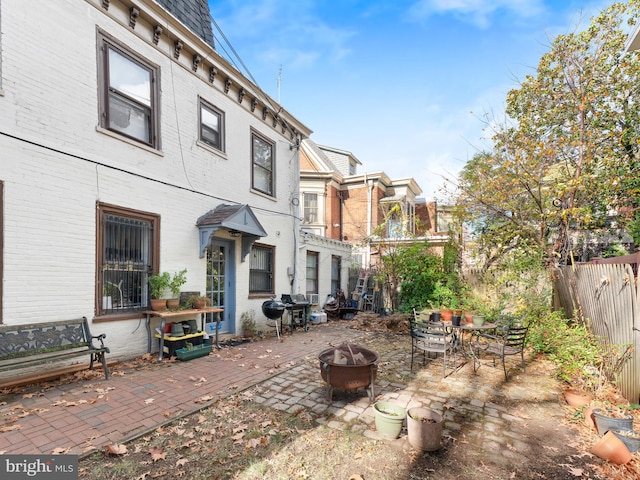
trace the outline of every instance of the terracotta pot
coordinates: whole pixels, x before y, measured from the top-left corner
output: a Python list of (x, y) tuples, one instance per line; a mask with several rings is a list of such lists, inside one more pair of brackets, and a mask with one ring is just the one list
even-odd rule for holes
[(465, 310), (464, 314), (464, 318), (467, 324), (469, 324), (473, 323), (473, 313), (471, 312), (466, 312)]
[(199, 309), (203, 309), (207, 307), (208, 299), (203, 297), (199, 297), (201, 298), (197, 298), (194, 302), (194, 308)]
[(589, 428), (595, 430), (597, 430), (592, 414), (595, 407), (596, 406), (587, 406), (583, 412), (584, 418), (584, 424)]
[(590, 452), (591, 453), (609, 462), (617, 464), (625, 464), (629, 462), (632, 457), (631, 453), (627, 447), (612, 431), (608, 431), (596, 444), (591, 447)]
[(167, 308), (172, 309), (176, 309), (179, 307), (180, 299), (178, 298), (174, 299), (168, 299), (167, 302)]
[(626, 445), (630, 452), (636, 452), (640, 451), (640, 433), (633, 430), (622, 430), (612, 429), (611, 431)]
[(450, 322), (452, 318), (453, 314), (453, 310), (451, 309), (441, 309), (440, 314), (442, 321)]
[(163, 310), (167, 308), (167, 303), (165, 299), (151, 299), (151, 306), (152, 310), (156, 311)]
[(590, 403), (592, 399), (592, 397), (586, 393), (575, 389), (569, 389), (564, 391), (564, 396), (565, 400), (568, 405), (574, 407), (581, 407)]

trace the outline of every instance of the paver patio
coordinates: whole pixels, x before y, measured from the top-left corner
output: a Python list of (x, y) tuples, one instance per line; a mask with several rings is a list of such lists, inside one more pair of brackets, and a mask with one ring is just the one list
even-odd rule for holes
[[(220, 398), (249, 389), (254, 402), (292, 413), (306, 409), (317, 417), (316, 421), (332, 428), (364, 432), (365, 436), (376, 439), (373, 411), (366, 391), (362, 389), (354, 393), (335, 390), (331, 404), (320, 376), (317, 355), (323, 350), (347, 340), (364, 346), (377, 345), (381, 353), (378, 376), (375, 385), (377, 399), (390, 400), (405, 407), (426, 406), (443, 413), (445, 420), (444, 439), (448, 442), (464, 442), (472, 438), (481, 439), (479, 454), (488, 461), (524, 464), (544, 446), (544, 431), (532, 436), (523, 426), (539, 415), (570, 434), (572, 428), (562, 425), (564, 412), (559, 406), (559, 386), (529, 357), (525, 382), (504, 382), (501, 368), (482, 367), (475, 376), (469, 363), (442, 380), (440, 362), (410, 372), (410, 337), (350, 329), (351, 323), (342, 321), (312, 326), (310, 331), (284, 335), (282, 341), (272, 338), (220, 350), (209, 356), (186, 362), (149, 363), (148, 368), (128, 369), (115, 368), (110, 381), (101, 379), (58, 385), (44, 391), (36, 390), (26, 395), (16, 394), (5, 396), (0, 407), (0, 419), (5, 431), (0, 434), (0, 452), (21, 454), (61, 452), (83, 455), (112, 443), (123, 443), (179, 418), (213, 404)], [(408, 448), (405, 438), (398, 441), (400, 448)], [(516, 369), (511, 373), (516, 378), (523, 373)]]

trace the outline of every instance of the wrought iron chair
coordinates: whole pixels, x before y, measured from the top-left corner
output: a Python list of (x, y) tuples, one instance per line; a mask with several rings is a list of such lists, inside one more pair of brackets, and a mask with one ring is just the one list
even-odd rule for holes
[(410, 319), (410, 332), (412, 344), (411, 361), (411, 370), (413, 372), (414, 354), (422, 352), (423, 358), (423, 365), (426, 360), (426, 353), (443, 353), (443, 378), (446, 374), (447, 358), (455, 354), (456, 339), (455, 335), (448, 331), (443, 323), (416, 321), (417, 315), (414, 315), (414, 319)]
[(524, 351), (527, 333), (528, 333), (528, 325), (524, 325), (519, 317), (511, 317), (507, 321), (500, 323), (500, 317), (498, 320), (498, 324), (496, 328), (496, 334), (479, 334), (475, 336), (475, 342), (473, 346), (474, 354), (474, 373), (481, 365), (479, 357), (480, 354), (488, 354), (492, 355), (494, 368), (497, 356), (501, 360), (506, 381), (508, 377), (505, 360), (505, 356), (520, 355), (523, 372), (526, 373), (526, 366), (524, 358)]

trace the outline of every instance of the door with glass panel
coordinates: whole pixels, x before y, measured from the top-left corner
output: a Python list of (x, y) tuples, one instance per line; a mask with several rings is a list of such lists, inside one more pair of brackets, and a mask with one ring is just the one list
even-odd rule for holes
[[(209, 247), (207, 253), (207, 264), (206, 295), (210, 298), (212, 306), (216, 306), (224, 309), (224, 312), (220, 314), (221, 323), (219, 328), (219, 332), (232, 332), (234, 327), (232, 319), (235, 318), (235, 277), (234, 246), (233, 242), (218, 240), (214, 240)], [(214, 314), (209, 314), (207, 321), (214, 321)]]

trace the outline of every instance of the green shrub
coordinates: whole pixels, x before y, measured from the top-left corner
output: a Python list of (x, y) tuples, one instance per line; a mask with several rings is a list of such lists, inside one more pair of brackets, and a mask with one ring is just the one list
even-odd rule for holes
[(557, 366), (556, 376), (563, 381), (570, 382), (583, 375), (586, 366), (599, 369), (605, 360), (604, 351), (594, 334), (585, 326), (570, 319), (564, 318), (560, 312), (551, 312), (545, 318), (531, 324), (528, 337), (528, 343), (536, 352), (546, 354)]

